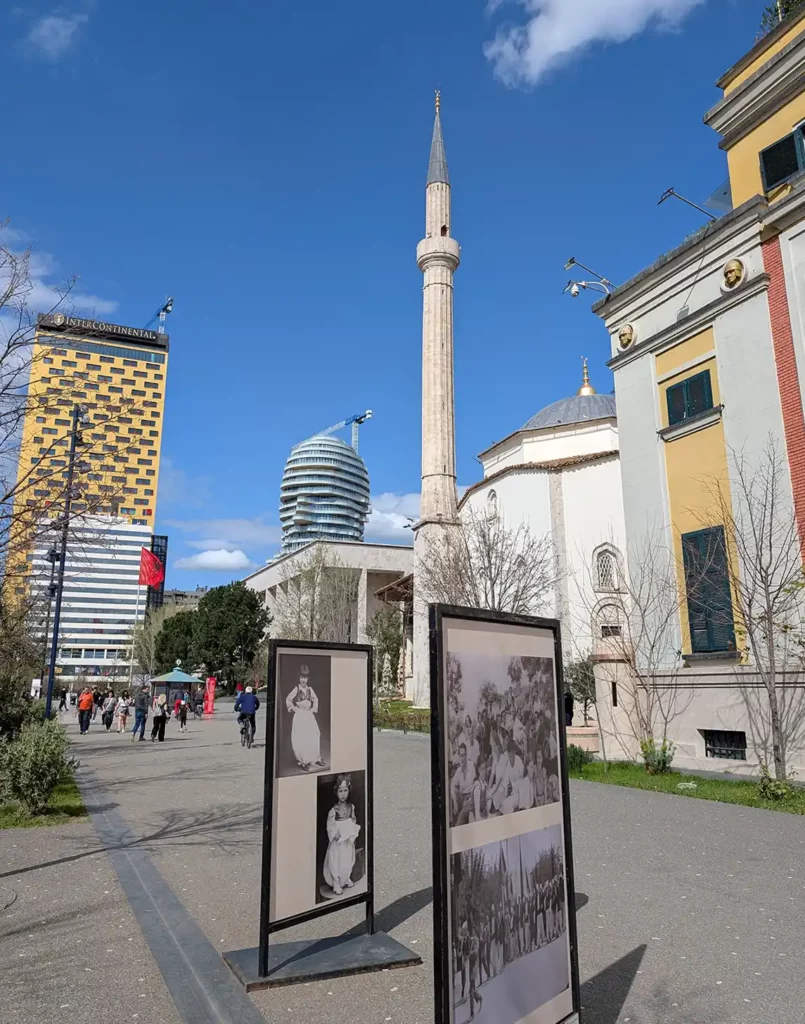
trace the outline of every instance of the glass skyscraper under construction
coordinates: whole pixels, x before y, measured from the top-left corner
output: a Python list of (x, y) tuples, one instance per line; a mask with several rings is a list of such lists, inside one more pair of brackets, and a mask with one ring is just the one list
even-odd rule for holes
[(316, 435), (294, 446), (286, 463), (281, 485), (280, 518), (283, 530), (282, 553), (292, 552), (314, 540), (363, 541), (365, 524), (370, 511), (370, 483), (365, 463), (356, 450), (341, 439), (325, 435)]

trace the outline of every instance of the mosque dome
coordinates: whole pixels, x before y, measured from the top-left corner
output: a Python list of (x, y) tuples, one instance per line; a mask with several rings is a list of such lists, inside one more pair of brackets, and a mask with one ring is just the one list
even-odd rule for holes
[(555, 401), (538, 412), (525, 423), (522, 429), (529, 430), (561, 425), (577, 424), (583, 422), (616, 417), (616, 404), (615, 395), (593, 394), (579, 394)]
[(370, 499), (370, 481), (364, 461), (352, 447), (339, 438), (323, 435), (316, 435), (294, 446), (287, 460), (281, 483), (280, 516), (283, 532), (282, 553), (293, 551), (314, 540), (363, 541), (365, 523), (369, 513)]
[(617, 418), (615, 395), (599, 395), (590, 382), (587, 359), (583, 358), (583, 375), (582, 384), (575, 395), (553, 402), (534, 415), (521, 429), (526, 430), (545, 428), (553, 426), (575, 424), (608, 418)]

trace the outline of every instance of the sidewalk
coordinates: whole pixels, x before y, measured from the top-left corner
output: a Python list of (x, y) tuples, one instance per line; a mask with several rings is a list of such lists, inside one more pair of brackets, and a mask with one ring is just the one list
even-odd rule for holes
[(107, 1024), (136, 1020), (138, 1024), (182, 1024), (158, 968), (91, 824), (83, 821), (50, 828), (17, 829), (0, 832), (0, 907), (13, 900), (0, 917), (0, 1020), (42, 1024)]

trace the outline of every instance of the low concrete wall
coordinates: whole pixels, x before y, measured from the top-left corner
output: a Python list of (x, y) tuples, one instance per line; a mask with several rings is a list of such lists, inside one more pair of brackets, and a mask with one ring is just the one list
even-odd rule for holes
[(567, 744), (573, 744), (592, 753), (599, 753), (599, 741), (598, 730), (595, 726), (589, 727), (577, 727), (571, 726), (566, 728)]

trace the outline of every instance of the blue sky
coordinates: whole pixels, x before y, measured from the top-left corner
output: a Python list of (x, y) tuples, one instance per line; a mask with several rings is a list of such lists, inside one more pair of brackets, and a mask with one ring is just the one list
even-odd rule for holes
[(224, 7), (181, 0), (71, 0), (59, 7), (33, 1), (0, 13), (0, 69), (6, 97), (0, 216), (37, 245), (41, 289), (76, 273), (84, 309), (121, 323), (144, 325), (168, 294), (175, 295), (157, 528), (170, 535), (169, 586), (216, 584), (244, 575), (239, 565), (261, 563), (276, 549), (278, 488), (290, 445), (359, 410), (375, 410), (360, 439), (378, 509), (370, 536), (405, 542), (401, 515), (414, 515), (419, 487), (421, 280), (414, 249), (424, 230), (424, 181), (432, 125), (433, 91), (439, 85), (453, 192), (453, 232), (463, 247), (456, 283), (456, 377), (459, 484), (471, 484), (481, 476), (476, 454), (523, 423), (540, 407), (577, 389), (584, 354), (598, 390), (611, 390), (607, 338), (587, 299), (561, 295), (571, 254), (617, 283), (629, 277), (700, 225), (703, 217), (678, 202), (655, 205), (668, 186), (701, 202), (726, 178), (726, 160), (701, 116), (718, 97), (714, 80), (753, 44), (763, 0), (477, 0), (272, 4), (233, 0)]

